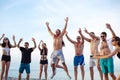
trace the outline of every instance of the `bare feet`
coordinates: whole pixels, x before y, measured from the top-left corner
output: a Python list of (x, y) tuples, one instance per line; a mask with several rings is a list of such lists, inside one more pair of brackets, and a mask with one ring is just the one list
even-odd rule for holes
[(53, 79), (54, 75), (55, 77), (56, 72), (52, 74), (51, 79)]

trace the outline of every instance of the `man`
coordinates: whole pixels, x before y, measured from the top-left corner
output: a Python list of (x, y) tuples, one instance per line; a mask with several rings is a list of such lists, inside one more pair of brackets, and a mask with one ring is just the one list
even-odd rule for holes
[[(74, 63), (74, 72), (75, 80), (77, 80), (78, 69), (78, 65), (80, 65), (81, 70), (82, 80), (84, 80), (84, 73), (85, 75), (84, 68), (84, 64), (85, 66), (84, 60), (83, 51), (84, 45), (84, 41), (81, 31), (81, 29), (79, 29), (79, 35), (80, 33), (81, 37), (79, 36), (77, 36), (76, 40), (78, 41), (75, 41), (69, 38), (69, 36), (68, 36), (66, 31), (66, 36), (69, 41), (74, 45), (75, 52)], [(82, 38), (82, 41), (81, 39)]]
[(49, 26), (49, 22), (46, 22), (46, 24), (48, 31), (52, 37), (53, 39), (53, 48), (52, 61), (52, 66), (51, 64), (53, 73), (51, 79), (54, 77), (55, 73), (55, 68), (56, 70), (55, 65), (57, 59), (58, 57), (61, 61), (65, 71), (70, 79), (71, 79), (71, 78), (68, 72), (67, 65), (66, 67), (64, 56), (62, 50), (62, 45), (63, 37), (66, 31), (68, 21), (68, 17), (66, 17), (65, 22), (66, 22), (65, 25), (64, 30), (63, 28), (62, 32), (58, 29), (56, 30), (56, 34), (54, 34), (51, 30)]
[(86, 41), (90, 43), (90, 49), (91, 53), (90, 58), (89, 64), (90, 68), (89, 66), (90, 72), (91, 80), (94, 80), (94, 72), (93, 67), (96, 65), (100, 75), (101, 80), (103, 80), (103, 77), (101, 69), (99, 63), (99, 59), (93, 59), (91, 56), (96, 55), (100, 55), (95, 53), (98, 53), (98, 46), (100, 42), (100, 38), (95, 35), (94, 32), (88, 32), (88, 31), (85, 27), (85, 31), (84, 29), (85, 33), (87, 33), (91, 38), (92, 39), (87, 38), (84, 36), (83, 36)]
[(30, 48), (29, 47), (29, 43), (27, 42), (25, 42), (24, 47), (21, 47), (20, 44), (23, 39), (21, 38), (19, 41), (18, 45), (17, 46), (20, 50), (22, 54), (21, 62), (19, 70), (18, 80), (21, 80), (21, 76), (24, 70), (26, 70), (27, 75), (26, 80), (30, 80), (30, 68), (31, 58), (31, 54), (36, 47), (36, 43), (34, 38), (32, 38), (33, 44), (34, 42), (34, 47)]
[[(100, 59), (100, 67), (101, 65), (102, 72), (104, 75), (105, 80), (109, 80), (108, 76), (108, 72), (109, 73), (112, 79), (113, 80), (117, 79), (116, 78), (114, 74), (114, 65), (112, 57), (110, 58), (104, 59)], [(107, 40), (106, 37), (107, 39), (107, 33), (106, 32), (102, 32), (101, 35), (101, 41), (102, 39), (100, 50), (101, 55), (107, 55), (113, 51), (112, 40), (112, 39)], [(109, 29), (112, 34), (112, 37), (115, 37), (116, 36), (113, 30), (112, 29), (110, 24), (106, 24), (107, 29)]]

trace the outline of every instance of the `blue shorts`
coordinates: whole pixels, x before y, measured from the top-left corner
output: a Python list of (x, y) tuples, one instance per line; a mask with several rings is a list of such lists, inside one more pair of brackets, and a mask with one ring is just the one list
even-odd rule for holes
[(102, 73), (106, 74), (107, 73), (114, 73), (114, 66), (113, 59), (112, 58), (108, 58), (106, 59), (100, 59), (100, 64), (102, 71)]
[(19, 73), (23, 73), (24, 69), (25, 69), (27, 74), (31, 73), (30, 72), (30, 63), (22, 63), (20, 64)]
[(82, 55), (80, 56), (75, 56), (74, 59), (74, 66), (76, 66), (81, 65), (81, 66), (85, 65), (84, 58), (84, 56)]

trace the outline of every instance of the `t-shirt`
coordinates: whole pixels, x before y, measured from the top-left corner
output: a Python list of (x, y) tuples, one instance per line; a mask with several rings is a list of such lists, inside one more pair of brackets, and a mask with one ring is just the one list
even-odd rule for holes
[(21, 63), (31, 63), (31, 54), (33, 50), (33, 48), (31, 48), (25, 49), (24, 47), (20, 47), (21, 53), (22, 51), (22, 56)]

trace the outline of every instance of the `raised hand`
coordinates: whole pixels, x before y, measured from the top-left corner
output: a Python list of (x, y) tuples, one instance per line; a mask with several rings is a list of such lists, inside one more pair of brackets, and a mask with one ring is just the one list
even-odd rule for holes
[(4, 33), (2, 36), (2, 39), (5, 35)]
[(20, 38), (20, 41), (23, 41), (23, 38)]
[(32, 38), (32, 41), (35, 41), (35, 38)]
[(13, 40), (15, 40), (15, 35), (13, 35)]
[(82, 31), (80, 27), (78, 31), (80, 34)]
[(111, 29), (111, 25), (107, 23), (106, 22), (106, 27), (109, 29)]
[(66, 17), (65, 21), (68, 22), (68, 17)]
[(84, 27), (84, 32), (88, 33), (87, 29), (85, 28)]
[(46, 22), (46, 25), (49, 26), (49, 22)]

